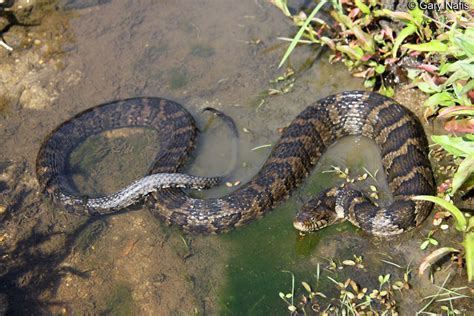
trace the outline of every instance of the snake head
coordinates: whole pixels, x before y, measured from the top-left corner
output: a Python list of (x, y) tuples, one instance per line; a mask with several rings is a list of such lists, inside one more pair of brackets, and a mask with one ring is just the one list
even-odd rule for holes
[(333, 224), (344, 218), (335, 210), (335, 196), (331, 190), (328, 190), (323, 192), (303, 205), (303, 207), (298, 211), (293, 223), (294, 228), (302, 232), (312, 232)]

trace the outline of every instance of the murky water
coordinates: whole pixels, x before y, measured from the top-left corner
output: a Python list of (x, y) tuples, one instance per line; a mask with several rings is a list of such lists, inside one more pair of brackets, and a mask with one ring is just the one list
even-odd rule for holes
[[(233, 160), (231, 135), (223, 123), (200, 110), (208, 106), (217, 108), (234, 118), (240, 130), (237, 166), (231, 180), (245, 183), (257, 172), (270, 152), (270, 147), (252, 150), (259, 146), (275, 143), (279, 136), (278, 129), (287, 125), (297, 113), (319, 98), (339, 91), (361, 88), (361, 83), (348, 75), (342, 67), (313, 59), (314, 52), (307, 48), (298, 49), (290, 60), (296, 71), (314, 62), (310, 68), (296, 74), (297, 79), (290, 93), (262, 98), (266, 90), (275, 86), (271, 82), (286, 72), (276, 67), (286, 47), (275, 37), (291, 35), (292, 29), (281, 13), (265, 1), (90, 1), (68, 12), (68, 27), (73, 35), (73, 40), (64, 44), (65, 54), (61, 57), (63, 68), (57, 72), (59, 93), (41, 108), (19, 107), (1, 122), (4, 129), (2, 161), (22, 161), (25, 165), (18, 177), (32, 188), (25, 202), (16, 209), (35, 208), (32, 239), (14, 251), (14, 259), (21, 263), (21, 268), (7, 274), (9, 282), (1, 288), (7, 292), (13, 313), (77, 314), (149, 315), (188, 314), (262, 315), (287, 313), (286, 305), (277, 293), (291, 291), (291, 272), (295, 274), (297, 293), (301, 292), (301, 280), (315, 285), (328, 295), (337, 298), (339, 294), (326, 276), (342, 281), (351, 276), (366, 287), (378, 288), (378, 275), (390, 273), (393, 280), (401, 278), (404, 272), (379, 260), (384, 259), (405, 266), (417, 255), (416, 262), (420, 262), (419, 245), (426, 231), (418, 230), (389, 241), (382, 241), (359, 232), (349, 224), (338, 225), (316, 234), (301, 236), (292, 228), (291, 222), (297, 208), (313, 194), (340, 181), (336, 174), (327, 172), (333, 166), (348, 167), (353, 175), (381, 170), (378, 151), (374, 144), (363, 139), (351, 138), (343, 140), (326, 154), (312, 175), (290, 200), (262, 219), (236, 231), (220, 236), (189, 236), (172, 227), (166, 227), (139, 206), (132, 211), (103, 218), (86, 219), (60, 212), (48, 201), (31, 192), (36, 190), (33, 169), (36, 153), (44, 137), (59, 124), (82, 110), (107, 101), (138, 96), (162, 96), (180, 102), (193, 114), (202, 130), (197, 149), (187, 171), (199, 175), (225, 174)], [(158, 148), (155, 132), (141, 129), (122, 129), (93, 137), (77, 148), (71, 158), (74, 181), (83, 192), (93, 194), (111, 192), (143, 175)], [(413, 303), (421, 305), (420, 298), (431, 290), (420, 277), (415, 295), (402, 299), (401, 309), (408, 313)], [(340, 270), (342, 260), (354, 259), (353, 255), (363, 256), (365, 269), (358, 270), (352, 266)], [(236, 188), (222, 187), (198, 194), (204, 197), (224, 195)], [(367, 179), (366, 186), (377, 183), (383, 199), (384, 182), (383, 173), (379, 171), (377, 181)], [(337, 258), (339, 268), (323, 270), (330, 265), (330, 258)], [(315, 277), (318, 265), (322, 270), (320, 280)], [(24, 251), (34, 249), (29, 260)], [(48, 264), (38, 264), (42, 258), (48, 258)], [(46, 86), (48, 76), (39, 83)], [(14, 238), (22, 240), (20, 232)]]

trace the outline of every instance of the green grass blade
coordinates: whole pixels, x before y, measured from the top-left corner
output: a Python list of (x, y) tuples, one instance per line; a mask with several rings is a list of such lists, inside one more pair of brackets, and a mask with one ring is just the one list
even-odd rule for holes
[(395, 58), (398, 50), (403, 41), (409, 36), (415, 33), (417, 29), (415, 25), (413, 24), (408, 24), (405, 28), (401, 30), (399, 34), (395, 40), (394, 45), (392, 51), (392, 57)]
[(461, 186), (470, 176), (470, 175), (474, 173), (474, 154), (471, 154), (462, 161), (453, 177), (452, 186), (452, 194), (454, 194)]
[(465, 236), (463, 243), (463, 244), (465, 251), (466, 269), (467, 271), (468, 281), (471, 282), (473, 278), (474, 274), (474, 232), (468, 232)]
[(296, 46), (307, 27), (316, 14), (327, 1), (328, 0), (322, 0), (313, 10), (309, 16), (307, 18), (290, 44), (283, 57), (278, 67), (279, 68), (284, 64)]
[(433, 196), (421, 195), (420, 196), (416, 196), (412, 198), (415, 200), (420, 200), (429, 201), (435, 203), (449, 211), (453, 216), (456, 220), (456, 229), (460, 230), (461, 231), (465, 231), (467, 226), (467, 222), (466, 219), (462, 213), (456, 206), (441, 198)]

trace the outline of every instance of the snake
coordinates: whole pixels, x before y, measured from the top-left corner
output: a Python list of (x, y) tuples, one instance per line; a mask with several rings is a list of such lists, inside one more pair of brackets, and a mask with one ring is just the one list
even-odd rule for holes
[[(43, 192), (72, 212), (81, 215), (94, 215), (111, 214), (143, 198), (146, 206), (155, 217), (188, 233), (211, 234), (226, 232), (260, 218), (284, 201), (302, 184), (326, 150), (344, 136), (354, 135), (372, 139), (380, 150), (382, 164), (392, 198), (388, 204), (380, 206), (365, 193), (351, 185), (339, 185), (324, 190), (306, 203), (296, 215), (293, 226), (303, 232), (314, 231), (333, 224), (347, 220), (369, 234), (381, 236), (396, 235), (419, 226), (432, 210), (432, 202), (412, 199), (418, 195), (434, 195), (435, 183), (428, 155), (428, 142), (420, 121), (412, 112), (392, 99), (377, 93), (357, 90), (342, 92), (322, 98), (306, 108), (285, 128), (260, 170), (247, 182), (239, 186), (236, 190), (221, 197), (203, 199), (193, 196), (189, 191), (182, 188), (208, 188), (219, 182), (220, 177), (204, 177), (192, 176), (181, 173), (195, 146), (198, 132), (193, 116), (181, 105), (173, 101), (158, 97), (129, 99), (102, 104), (80, 113), (62, 124), (47, 136), (38, 153), (36, 164), (37, 177)], [(105, 131), (123, 127), (138, 127), (151, 128), (158, 131), (159, 151), (148, 169), (146, 176), (127, 187), (109, 196), (94, 198), (80, 196), (68, 176), (68, 158), (72, 150), (88, 137)]]

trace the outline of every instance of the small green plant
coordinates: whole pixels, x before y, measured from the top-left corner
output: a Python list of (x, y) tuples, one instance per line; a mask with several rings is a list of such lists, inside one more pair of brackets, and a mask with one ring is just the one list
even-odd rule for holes
[(425, 250), (430, 244), (436, 246), (439, 244), (437, 240), (432, 237), (434, 231), (430, 231), (428, 235), (422, 243), (421, 242), (420, 248), (423, 250)]
[[(292, 283), (291, 292), (287, 293), (279, 292), (279, 295), (282, 300), (286, 303), (288, 304), (288, 310), (292, 313), (294, 313), (297, 309), (295, 305), (294, 304), (294, 300), (295, 282), (295, 278), (294, 274), (290, 271), (283, 270), (282, 272), (288, 273), (291, 274), (292, 279)], [(291, 302), (288, 300), (291, 299)]]
[[(427, 15), (417, 6), (410, 10), (393, 11), (385, 8), (381, 0), (349, 0), (345, 1), (321, 0), (308, 16), (303, 12), (293, 16), (288, 9), (286, 0), (273, 0), (272, 3), (277, 7), (300, 28), (291, 42), (280, 63), (281, 67), (299, 43), (308, 43), (327, 47), (331, 51), (330, 62), (343, 62), (355, 77), (364, 78), (366, 88), (378, 87), (379, 92), (391, 96), (394, 92), (385, 79), (399, 71), (407, 71), (414, 85), (429, 94), (433, 94), (425, 104), (435, 113), (439, 106), (448, 106), (456, 104), (467, 106), (472, 105), (474, 84), (472, 78), (474, 29), (471, 22), (472, 17), (468, 11), (454, 11), (432, 12), (434, 18)], [(332, 20), (318, 18), (316, 15), (327, 2), (331, 3), (330, 15)], [(465, 125), (473, 122), (468, 120), (461, 123)], [(387, 19), (393, 22), (386, 23)]]
[(388, 283), (390, 279), (390, 274), (385, 274), (387, 275), (380, 275), (378, 276), (379, 286), (379, 290), (381, 290), (384, 284)]
[[(456, 229), (463, 233), (463, 241), (462, 245), (464, 249), (464, 257), (466, 262), (466, 266), (468, 281), (471, 282), (474, 276), (474, 217), (470, 217), (468, 221), (466, 217), (455, 205), (441, 198), (432, 196), (416, 196), (414, 200), (423, 200), (435, 203), (442, 207), (451, 213), (456, 222)], [(445, 247), (438, 249), (432, 253), (427, 258), (430, 260), (425, 259), (424, 263), (420, 267), (420, 273), (423, 273), (427, 266), (438, 260), (446, 254), (459, 251), (457, 249), (449, 247)]]
[(474, 134), (466, 134), (465, 136), (459, 137), (444, 135), (433, 135), (432, 140), (439, 145), (446, 151), (461, 161), (456, 171), (453, 176), (451, 188), (446, 192), (452, 196), (461, 188), (463, 188), (467, 191), (474, 187)]

